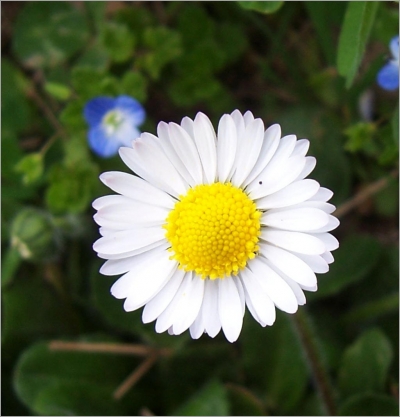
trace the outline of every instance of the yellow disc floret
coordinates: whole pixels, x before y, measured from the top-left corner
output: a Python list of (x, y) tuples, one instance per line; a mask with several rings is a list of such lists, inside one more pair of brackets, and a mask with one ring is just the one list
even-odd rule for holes
[(194, 271), (203, 278), (217, 279), (237, 274), (239, 270), (244, 268), (248, 260), (254, 258), (256, 253), (260, 249), (257, 245), (260, 233), (260, 222), (261, 212), (257, 210), (255, 203), (240, 189), (229, 183), (214, 183), (209, 185), (199, 185), (189, 190), (187, 194), (181, 197), (169, 214), (164, 225), (166, 232), (166, 237), (171, 244), (172, 259), (176, 260), (185, 271)]

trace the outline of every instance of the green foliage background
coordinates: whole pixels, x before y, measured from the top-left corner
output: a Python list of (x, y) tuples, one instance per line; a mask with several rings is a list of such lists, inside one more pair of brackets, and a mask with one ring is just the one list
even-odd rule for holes
[[(398, 415), (398, 133), (398, 93), (383, 92), (375, 83), (376, 74), (389, 58), (388, 42), (398, 33), (399, 17), (397, 2), (30, 2), (2, 2), (2, 225), (2, 415)], [(313, 177), (335, 192), (333, 201), (342, 211), (341, 226), (334, 232), (341, 242), (329, 274), (319, 276), (319, 291), (307, 294), (307, 304), (294, 316), (278, 313), (276, 325), (263, 329), (246, 314), (242, 333), (237, 343), (229, 344), (223, 335), (192, 341), (187, 334), (177, 337), (154, 333), (153, 324), (142, 325), (139, 312), (124, 313), (121, 302), (108, 293), (115, 279), (99, 275), (100, 263), (91, 247), (98, 236), (91, 205), (94, 198), (109, 193), (97, 178), (102, 171), (127, 169), (118, 158), (98, 159), (88, 148), (82, 108), (93, 96), (129, 94), (143, 103), (148, 116), (142, 130), (154, 133), (160, 120), (180, 122), (183, 116), (194, 117), (198, 110), (207, 113), (215, 124), (224, 112), (250, 110), (268, 125), (279, 122), (284, 133), (311, 139), (311, 153), (318, 161)], [(153, 349), (169, 348), (170, 356), (160, 358), (119, 401), (113, 397), (117, 388), (144, 359), (130, 355), (50, 350), (50, 340), (143, 345)], [(346, 211), (342, 204), (366, 189), (369, 196)]]

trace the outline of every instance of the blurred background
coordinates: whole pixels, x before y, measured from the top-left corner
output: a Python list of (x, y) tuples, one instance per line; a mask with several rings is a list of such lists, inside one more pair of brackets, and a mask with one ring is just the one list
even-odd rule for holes
[[(2, 253), (2, 415), (398, 415), (399, 322), (398, 317), (398, 88), (386, 89), (376, 81), (378, 73), (393, 58), (389, 43), (398, 34), (399, 20), (398, 2), (285, 2), (281, 1), (259, 2), (97, 2), (6, 2), (1, 2), (2, 178), (1, 240)], [(82, 113), (86, 103), (97, 96), (117, 97), (123, 93), (139, 100), (148, 115), (140, 130), (155, 133), (158, 121), (176, 122), (204, 111), (215, 124), (224, 113), (250, 110), (268, 126), (280, 122), (283, 133), (311, 140), (310, 155), (317, 157), (317, 167), (311, 176), (333, 191), (341, 226), (333, 232), (340, 242), (330, 273), (319, 275), (319, 292), (307, 294), (307, 304), (292, 316), (278, 311), (275, 326), (262, 328), (246, 313), (242, 334), (237, 343), (229, 344), (221, 333), (214, 340), (205, 335), (194, 342), (187, 333), (179, 337), (155, 333), (153, 324), (141, 324), (141, 311), (124, 313), (121, 300), (114, 299), (108, 291), (116, 278), (98, 274), (102, 262), (91, 248), (98, 235), (90, 202), (110, 192), (98, 180), (99, 173), (110, 170), (128, 171), (118, 156), (106, 158), (94, 154), (87, 141), (88, 127)], [(76, 342), (85, 342), (86, 351), (79, 350)]]

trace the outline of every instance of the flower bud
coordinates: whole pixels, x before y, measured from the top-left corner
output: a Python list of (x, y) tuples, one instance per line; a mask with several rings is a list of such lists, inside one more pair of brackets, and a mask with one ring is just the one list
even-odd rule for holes
[(61, 248), (61, 237), (58, 230), (54, 225), (50, 214), (42, 210), (34, 208), (24, 208), (15, 217), (11, 226), (11, 245), (18, 250), (22, 258), (34, 261), (49, 261), (56, 258)]

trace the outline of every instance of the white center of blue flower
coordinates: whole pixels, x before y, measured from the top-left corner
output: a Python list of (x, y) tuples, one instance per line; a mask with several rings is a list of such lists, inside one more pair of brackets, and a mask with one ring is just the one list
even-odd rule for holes
[(102, 120), (102, 123), (106, 131), (107, 135), (111, 135), (115, 134), (117, 130), (121, 127), (125, 120), (123, 113), (119, 110), (111, 110), (105, 114)]

